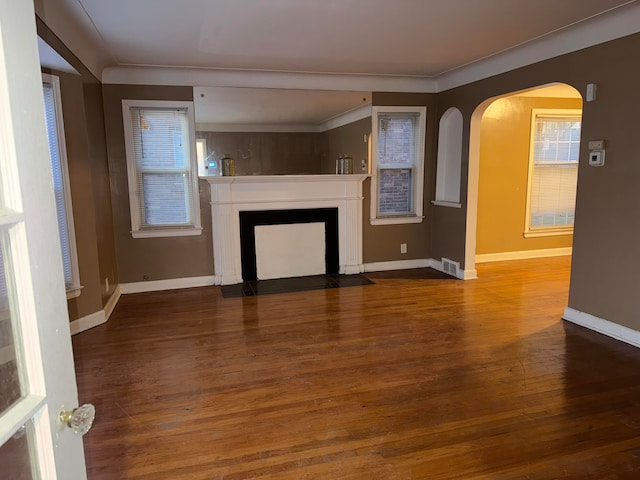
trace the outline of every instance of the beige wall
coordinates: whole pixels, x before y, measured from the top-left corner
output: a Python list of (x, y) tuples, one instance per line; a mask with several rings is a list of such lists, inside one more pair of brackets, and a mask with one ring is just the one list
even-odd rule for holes
[[(68, 301), (69, 319), (74, 320), (102, 310), (118, 283), (118, 274), (115, 259), (115, 249), (111, 209), (111, 201), (103, 124), (101, 85), (41, 20), (37, 19), (38, 34), (78, 71), (78, 75), (46, 70), (60, 78), (61, 95), (73, 211), (80, 278), (80, 282), (83, 287), (79, 296)], [(108, 277), (109, 289), (105, 286)]]
[(581, 99), (537, 98), (511, 96), (494, 101), (487, 109), (482, 119), (481, 134), (477, 238), (476, 254), (484, 254), (567, 247), (572, 246), (572, 235), (566, 235), (531, 238), (524, 238), (524, 232), (530, 144), (531, 114), (533, 108), (566, 109), (582, 109)]
[(104, 84), (103, 91), (106, 135), (110, 174), (116, 249), (119, 276), (122, 283), (213, 275), (213, 260), (211, 226), (211, 212), (209, 204), (209, 190), (207, 182), (203, 180), (199, 182), (201, 214), (203, 230), (202, 235), (178, 237), (148, 238), (133, 238), (130, 232), (131, 228), (128, 185), (124, 138), (122, 107), (122, 99), (192, 101), (192, 88), (137, 85), (112, 85)]
[[(637, 86), (640, 82), (640, 65), (633, 60), (640, 54), (640, 34), (635, 34), (456, 88), (439, 94), (439, 111), (441, 115), (452, 105), (462, 110), (464, 118), (462, 209), (443, 209), (433, 219), (435, 258), (448, 247), (456, 260), (464, 260), (464, 250), (465, 218), (468, 163), (469, 128), (472, 112), (485, 100), (519, 90), (555, 82), (562, 82), (573, 86), (584, 95), (587, 83), (597, 83), (597, 101), (584, 103), (571, 279), (569, 307), (635, 329), (640, 330), (640, 298), (637, 294), (637, 282), (633, 273), (640, 264), (640, 249), (636, 246), (640, 230), (633, 221), (633, 216), (640, 208), (640, 189), (636, 186), (640, 174), (640, 147), (637, 142), (639, 122), (637, 108), (640, 98)], [(589, 167), (587, 161), (587, 141), (604, 138), (607, 142), (607, 164), (601, 168)]]

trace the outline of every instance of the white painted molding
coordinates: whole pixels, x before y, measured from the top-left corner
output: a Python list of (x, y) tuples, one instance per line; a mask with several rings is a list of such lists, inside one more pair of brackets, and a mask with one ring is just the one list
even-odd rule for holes
[(104, 310), (105, 316), (108, 321), (119, 300), (121, 296), (121, 286), (117, 285), (114, 290), (111, 296), (104, 306)]
[(562, 248), (541, 249), (517, 251), (495, 253), (483, 254), (476, 254), (475, 261), (477, 263), (485, 263), (489, 262), (515, 260), (539, 258), (572, 255), (572, 247), (560, 247)]
[(214, 285), (214, 275), (208, 276), (201, 276), (149, 281), (126, 283), (120, 284), (121, 294), (127, 294), (149, 292), (179, 289)]
[(324, 122), (321, 126), (321, 131), (325, 131), (334, 129), (372, 116), (372, 106), (370, 105), (364, 105), (338, 115)]
[(107, 320), (104, 310), (100, 310), (91, 314), (70, 322), (70, 326), (71, 336), (76, 334), (105, 323)]
[(618, 324), (572, 308), (566, 307), (562, 318), (568, 321), (618, 340), (627, 343), (636, 347), (640, 347), (640, 332)]
[(216, 86), (303, 89), (366, 91), (436, 92), (436, 81), (428, 77), (393, 75), (344, 74), (254, 70), (144, 66), (142, 66), (122, 66), (105, 68), (102, 73), (102, 84), (172, 85), (185, 86)]
[(399, 270), (431, 267), (431, 259), (414, 259), (410, 260), (401, 260), (380, 262), (364, 263), (364, 272), (386, 271), (395, 270)]
[[(419, 268), (432, 268), (445, 274), (441, 261), (430, 258), (425, 259), (401, 260), (392, 261), (364, 263), (364, 272), (373, 272), (380, 271), (399, 270)], [(478, 279), (476, 270), (468, 270), (468, 271), (459, 268), (457, 278), (464, 280)]]
[(631, 1), (629, 4), (604, 13), (528, 42), (453, 70), (437, 75), (437, 91), (440, 92), (528, 65), (609, 41), (636, 33), (640, 31), (640, 4)]
[(349, 175), (292, 175), (209, 177), (200, 177), (210, 183), (212, 224), (218, 227), (214, 229), (212, 237), (214, 258), (215, 280), (216, 284), (236, 284), (242, 282), (242, 270), (240, 232), (240, 211), (251, 211), (327, 208), (338, 208), (338, 240), (339, 274), (362, 273), (362, 184), (368, 174), (351, 174)]
[(453, 208), (461, 208), (462, 204), (457, 202), (453, 202), (438, 200), (433, 200), (431, 203), (436, 206), (439, 206)]

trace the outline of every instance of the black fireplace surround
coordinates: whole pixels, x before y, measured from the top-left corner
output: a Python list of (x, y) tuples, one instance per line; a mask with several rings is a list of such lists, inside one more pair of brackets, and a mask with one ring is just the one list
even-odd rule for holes
[(312, 209), (265, 210), (259, 211), (239, 211), (242, 276), (244, 281), (257, 280), (256, 252), (255, 243), (255, 226), (262, 225), (315, 223), (323, 222), (325, 226), (325, 258), (327, 274), (337, 274), (339, 270), (338, 210), (337, 208), (318, 208)]

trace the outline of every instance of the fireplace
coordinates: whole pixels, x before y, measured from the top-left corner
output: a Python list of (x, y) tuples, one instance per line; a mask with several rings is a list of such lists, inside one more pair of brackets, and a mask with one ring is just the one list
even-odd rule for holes
[[(326, 273), (354, 274), (363, 272), (362, 253), (362, 182), (368, 175), (294, 175), (223, 177), (202, 177), (210, 183), (213, 232), (214, 271), (216, 284), (233, 284), (256, 278), (256, 258), (255, 235), (256, 229), (263, 225), (311, 224), (324, 223)], [(288, 260), (294, 262), (295, 258)]]
[[(242, 277), (243, 281), (270, 278), (269, 274), (258, 276), (256, 240), (256, 227), (265, 226), (294, 224), (298, 225), (311, 224), (322, 224), (324, 237), (322, 256), (324, 260), (324, 269), (322, 273), (335, 274), (339, 273), (338, 212), (338, 208), (320, 208), (314, 209), (269, 210), (257, 211), (239, 211), (241, 252)], [(294, 269), (285, 270), (293, 273), (289, 276), (301, 276), (296, 271), (304, 271), (303, 267), (298, 270)], [(294, 254), (288, 256), (288, 261), (294, 264), (297, 260)]]

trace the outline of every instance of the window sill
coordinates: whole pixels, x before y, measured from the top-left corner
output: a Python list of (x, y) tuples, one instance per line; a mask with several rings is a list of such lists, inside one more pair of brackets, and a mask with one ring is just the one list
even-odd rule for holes
[(133, 238), (146, 238), (165, 237), (188, 236), (194, 236), (202, 234), (202, 228), (196, 228), (192, 227), (190, 228), (178, 228), (156, 229), (135, 230), (130, 232)]
[(566, 229), (558, 229), (556, 230), (550, 230), (532, 231), (524, 232), (523, 236), (526, 238), (530, 238), (545, 237), (554, 236), (573, 235), (573, 229), (568, 230)]
[(397, 217), (389, 217), (371, 218), (370, 221), (371, 225), (382, 225), (399, 224), (420, 223), (424, 220), (424, 216), (401, 216)]
[(461, 208), (462, 204), (458, 202), (454, 202), (439, 200), (435, 200), (431, 202), (433, 205), (446, 207), (455, 208)]
[(77, 298), (81, 293), (81, 291), (84, 287), (80, 285), (76, 285), (78, 286), (72, 286), (67, 288), (66, 292), (66, 296), (67, 300), (74, 299), (72, 298)]

